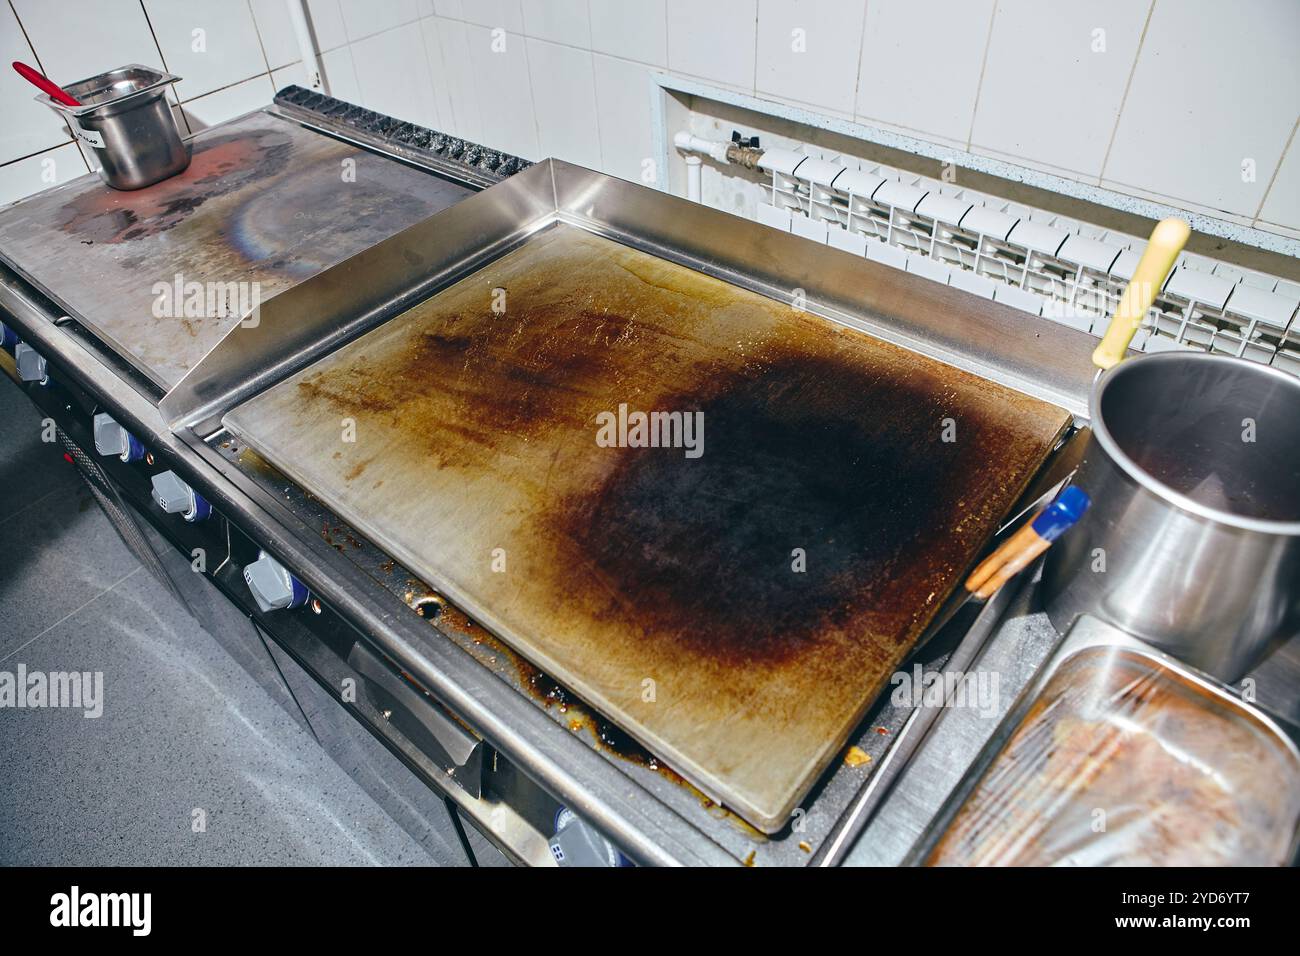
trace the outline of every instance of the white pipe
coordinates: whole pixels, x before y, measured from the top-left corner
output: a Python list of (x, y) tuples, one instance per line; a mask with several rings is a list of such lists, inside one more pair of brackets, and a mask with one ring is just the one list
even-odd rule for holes
[(728, 142), (716, 142), (692, 135), (689, 131), (681, 130), (674, 135), (674, 145), (683, 152), (687, 175), (687, 191), (686, 198), (695, 202), (702, 202), (702, 163), (701, 154), (707, 155), (716, 161), (724, 163), (728, 162), (727, 155)]
[(697, 203), (702, 202), (702, 160), (700, 156), (693, 154), (688, 154), (685, 158), (687, 174), (687, 199)]
[(674, 145), (684, 152), (692, 152), (705, 154), (719, 162), (728, 162), (727, 151), (731, 143), (713, 141), (692, 135), (687, 131), (683, 130), (676, 133), (674, 137)]
[(329, 94), (324, 81), (318, 52), (313, 39), (306, 11), (306, 0), (286, 0), (287, 9), (296, 37), (307, 80), (307, 86), (314, 91)]

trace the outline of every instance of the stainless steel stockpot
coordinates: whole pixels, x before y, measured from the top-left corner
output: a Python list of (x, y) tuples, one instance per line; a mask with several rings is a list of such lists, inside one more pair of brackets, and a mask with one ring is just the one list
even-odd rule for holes
[(1236, 358), (1189, 352), (1147, 354), (1114, 366), (1098, 378), (1091, 394), (1092, 434), (1075, 482), (1092, 498), (1092, 505), (1076, 526), (1049, 551), (1044, 572), (1046, 611), (1063, 634), (1081, 612), (1092, 614), (1227, 682), (1241, 678), (1273, 644), (1300, 632), (1300, 379), (1275, 369)]

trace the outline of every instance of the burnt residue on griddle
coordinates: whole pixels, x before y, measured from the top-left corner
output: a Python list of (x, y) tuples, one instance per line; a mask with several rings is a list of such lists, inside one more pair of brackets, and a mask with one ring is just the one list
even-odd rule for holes
[[(373, 506), (372, 483), (383, 476), (385, 518), (367, 534), (391, 538), (412, 552), (411, 569), (442, 580), (507, 640), (706, 788), (781, 825), (795, 791), (834, 755), (1048, 451), (1069, 416), (1051, 406), (839, 325), (568, 227), (556, 227), (359, 339), (249, 403), (242, 427), (260, 429), (336, 503), (362, 513)], [(689, 459), (682, 448), (605, 447), (597, 441), (597, 416), (620, 407), (703, 415), (704, 455)], [(376, 456), (363, 477), (348, 481), (351, 455), (329, 456), (342, 417), (356, 418), (359, 457)], [(499, 547), (510, 555), (507, 574), (489, 570), (488, 555)], [(492, 312), (494, 287), (508, 291), (505, 314)]]
[(250, 183), (278, 175), (286, 169), (292, 150), (291, 139), (281, 131), (265, 130), (252, 137), (242, 133), (233, 133), (199, 141), (189, 166), (183, 173), (148, 188), (126, 194), (107, 188), (81, 193), (65, 204), (60, 229), (84, 239), (110, 244), (128, 242), (164, 233), (185, 221), (194, 211), (209, 201), (236, 191)]
[[(439, 630), (456, 634), (490, 651), (490, 662), (496, 664), (498, 656), (513, 666), (520, 687), (545, 709), (554, 709), (572, 733), (588, 732), (594, 745), (599, 749), (628, 762), (654, 771), (678, 785), (689, 786), (684, 779), (615, 724), (600, 716), (567, 688), (494, 637), (453, 605), (443, 602), (438, 605), (438, 613), (433, 617)], [(408, 600), (409, 605), (420, 594), (431, 595), (435, 593), (420, 583), (412, 580)]]
[[(970, 375), (871, 340), (799, 311), (772, 305), (755, 311), (737, 290), (665, 269), (614, 246), (602, 257), (574, 257), (568, 250), (596, 240), (562, 231), (546, 237), (557, 257), (532, 249), (531, 260), (513, 255), (412, 311), (418, 319), (397, 327), (371, 345), (359, 340), (349, 361), (309, 372), (295, 384), (305, 410), (327, 405), (402, 436), (400, 454), (426, 468), (492, 472), (524, 453), (534, 460), (522, 541), (530, 573), (557, 573), (554, 589), (588, 618), (609, 625), (648, 652), (647, 665), (686, 658), (719, 666), (787, 666), (821, 648), (823, 671), (843, 662), (846, 644), (884, 665), (918, 632), (1025, 479), (1023, 458), (1039, 454), (1040, 440), (1005, 393)], [(622, 403), (641, 409), (703, 414), (703, 457), (687, 459), (681, 449), (597, 448), (595, 416)], [(491, 311), (497, 284), (505, 290), (505, 314)], [(356, 462), (339, 473), (345, 483), (361, 477)], [(1007, 487), (1007, 461), (1016, 462), (1014, 487)]]
[[(963, 507), (974, 508), (1000, 477), (999, 458), (1010, 435), (996, 420), (960, 409), (938, 380), (920, 371), (905, 376), (876, 374), (841, 353), (802, 354), (771, 347), (751, 366), (713, 380), (700, 392), (662, 401), (667, 407), (703, 413), (704, 454), (698, 459), (659, 449), (610, 449), (619, 459), (599, 486), (572, 494), (544, 511), (542, 520), (559, 530), (572, 552), (561, 557), (596, 575), (604, 586), (582, 592), (595, 616), (616, 619), (622, 630), (730, 666), (787, 663), (832, 632), (868, 633), (870, 619), (893, 621), (891, 640), (902, 640), (908, 620), (935, 603), (935, 573), (966, 561), (970, 542), (949, 532)], [(947, 418), (951, 418), (959, 440), (943, 441)]]
[[(439, 467), (480, 463), (502, 445), (503, 437), (528, 441), (560, 426), (581, 437), (589, 430), (584, 406), (591, 403), (587, 392), (594, 384), (605, 388), (626, 374), (626, 362), (640, 341), (657, 333), (639, 317), (574, 307), (570, 301), (534, 301), (503, 318), (492, 315), (485, 302), (480, 311), (457, 311), (441, 317), (436, 327), (412, 329), (395, 355), (372, 364), (362, 352), (355, 362), (326, 376), (308, 374), (296, 386), (307, 402), (326, 401), (347, 414), (373, 416), (398, 425), (413, 442), (424, 442), (431, 461)], [(349, 471), (344, 480), (359, 477)]]

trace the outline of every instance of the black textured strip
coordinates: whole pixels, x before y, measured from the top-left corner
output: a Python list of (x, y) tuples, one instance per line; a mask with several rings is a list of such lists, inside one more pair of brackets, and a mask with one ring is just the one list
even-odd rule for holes
[(427, 154), (444, 162), (453, 162), (476, 169), (495, 178), (505, 178), (533, 165), (530, 161), (434, 130), (419, 126), (292, 84), (279, 91), (275, 97), (276, 104), (287, 105), (316, 114), (325, 125), (351, 128), (409, 150)]

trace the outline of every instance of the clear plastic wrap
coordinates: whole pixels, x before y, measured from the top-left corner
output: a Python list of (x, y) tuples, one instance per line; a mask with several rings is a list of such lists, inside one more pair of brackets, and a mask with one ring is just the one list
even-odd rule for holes
[(1095, 647), (1081, 650), (1059, 666), (924, 860), (927, 865), (1231, 866), (1288, 864), (1300, 822), (1300, 758), (1275, 728), (1238, 703), (1144, 655), (1126, 649)]

